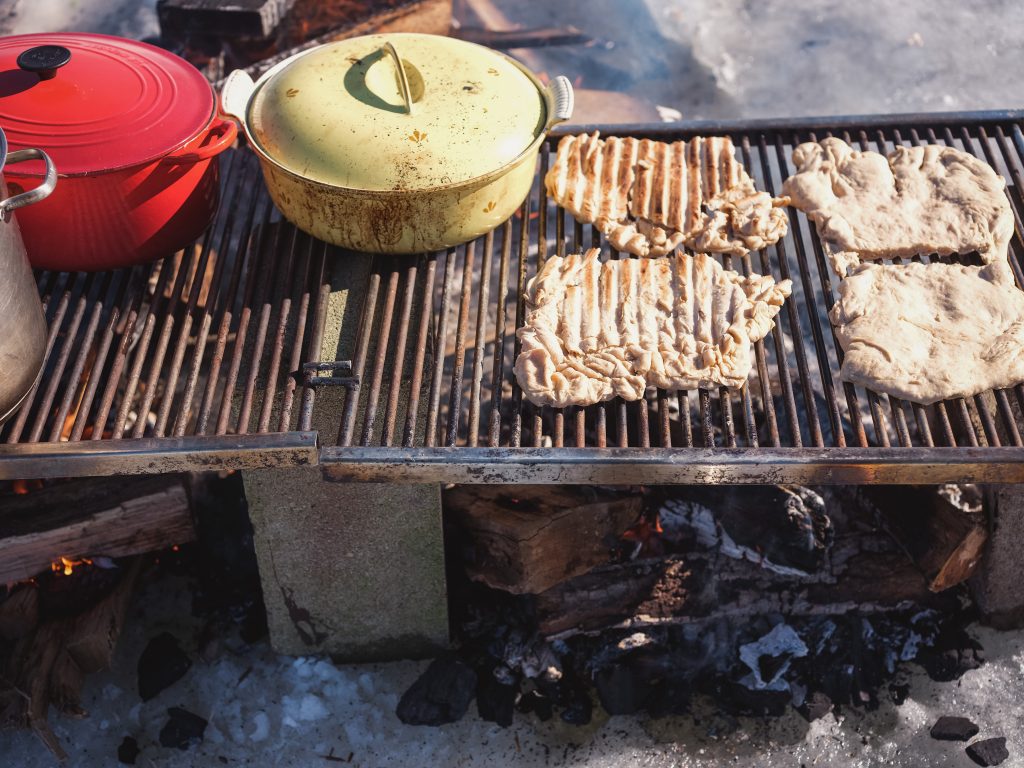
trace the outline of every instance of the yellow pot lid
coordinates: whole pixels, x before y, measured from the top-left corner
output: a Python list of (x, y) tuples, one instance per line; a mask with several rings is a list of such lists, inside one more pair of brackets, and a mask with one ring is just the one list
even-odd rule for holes
[[(360, 37), (323, 45), (278, 66), (258, 82), (247, 112), (249, 133), (266, 155), (290, 171), (315, 181), (350, 189), (381, 190), (417, 190), (458, 183), (487, 174), (518, 158), (545, 129), (548, 109), (542, 86), (527, 70), (505, 55), (478, 45), (446, 37), (418, 34), (392, 34)], [(398, 60), (406, 77), (399, 77)]]

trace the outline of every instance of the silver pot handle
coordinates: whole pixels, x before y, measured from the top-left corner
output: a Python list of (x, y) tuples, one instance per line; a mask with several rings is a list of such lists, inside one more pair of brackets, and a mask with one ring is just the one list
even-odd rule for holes
[(51, 159), (43, 150), (34, 148), (10, 152), (6, 158), (6, 165), (37, 159), (42, 160), (45, 165), (45, 176), (43, 182), (32, 190), (15, 195), (4, 200), (0, 201), (0, 214), (6, 222), (14, 210), (40, 201), (49, 196), (55, 188), (57, 183), (57, 171)]
[(574, 110), (574, 93), (573, 88), (567, 77), (559, 75), (550, 81), (545, 90), (545, 97), (547, 102), (548, 118), (544, 130), (548, 130), (556, 124), (570, 119)]

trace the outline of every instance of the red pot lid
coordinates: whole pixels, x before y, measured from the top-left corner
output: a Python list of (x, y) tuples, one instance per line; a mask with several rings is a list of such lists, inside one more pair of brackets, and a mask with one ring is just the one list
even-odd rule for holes
[(11, 149), (40, 148), (49, 153), (61, 176), (118, 169), (154, 161), (187, 143), (204, 129), (213, 118), (215, 103), (212, 89), (201, 73), (188, 62), (158, 47), (118, 37), (79, 33), (20, 35), (0, 38), (0, 126), (6, 133)]

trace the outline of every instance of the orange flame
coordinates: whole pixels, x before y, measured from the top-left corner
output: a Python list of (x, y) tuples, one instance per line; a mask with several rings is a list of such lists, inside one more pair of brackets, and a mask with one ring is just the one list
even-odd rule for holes
[(88, 558), (70, 558), (66, 556), (60, 556), (58, 560), (51, 562), (51, 568), (53, 572), (58, 574), (62, 573), (66, 576), (71, 576), (75, 568), (84, 565), (91, 565), (93, 561)]

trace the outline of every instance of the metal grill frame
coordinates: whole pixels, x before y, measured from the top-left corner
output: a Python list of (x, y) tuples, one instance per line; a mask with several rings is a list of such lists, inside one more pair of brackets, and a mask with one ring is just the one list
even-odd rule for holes
[[(399, 266), (381, 261), (363, 308), (360, 342), (354, 351), (354, 370), (368, 392), (350, 394), (334, 445), (321, 448), (322, 473), (329, 480), (388, 482), (671, 484), (1024, 482), (1024, 387), (924, 407), (856, 388), (837, 379), (841, 354), (824, 312), (835, 302), (835, 283), (814, 229), (802, 214), (790, 208), (790, 235), (778, 245), (724, 265), (791, 278), (804, 289), (788, 301), (772, 335), (755, 345), (757, 376), (739, 392), (698, 390), (678, 396), (687, 416), (680, 447), (670, 447), (673, 427), (666, 403), (676, 395), (660, 391), (641, 405), (613, 401), (582, 409), (537, 408), (525, 402), (514, 380), (510, 395), (501, 391), (510, 376), (509, 338), (522, 323), (524, 285), (546, 257), (600, 244), (600, 236), (550, 204), (540, 183), (560, 136), (583, 131), (672, 141), (698, 135), (730, 135), (758, 186), (776, 194), (791, 169), (790, 150), (799, 142), (837, 135), (862, 148), (888, 150), (896, 143), (946, 143), (976, 153), (999, 170), (1004, 167), (1017, 228), (1010, 259), (1019, 286), (1023, 285), (1024, 139), (1020, 125), (1024, 111), (987, 112), (627, 125), (560, 126), (543, 150), (533, 193), (518, 214), (521, 222), (537, 211), (537, 228), (505, 226), (472, 243)], [(382, 391), (402, 380), (407, 367), (431, 379), (417, 382), (404, 413), (393, 386), (386, 406), (381, 408)], [(410, 356), (404, 346), (418, 319), (418, 345)], [(425, 371), (424, 340), (432, 338), (433, 370)], [(427, 415), (417, 412), (420, 386), (427, 395)], [(440, 297), (430, 306), (420, 298), (433, 297), (440, 282)], [(400, 448), (396, 421), (405, 421)], [(496, 300), (489, 295), (497, 278)]]
[[(253, 155), (243, 148), (227, 155), (223, 206), (210, 232), (178, 259), (191, 273), (155, 265), (115, 273), (38, 275), (51, 324), (46, 375), (1, 434), (0, 479), (320, 465), (327, 480), (390, 482), (675, 484), (1024, 482), (1024, 386), (922, 408), (839, 383), (835, 339), (823, 313), (834, 301), (834, 285), (815, 232), (795, 209), (790, 211), (791, 234), (782, 244), (726, 265), (792, 278), (804, 291), (787, 302), (772, 335), (756, 345), (756, 374), (740, 392), (655, 393), (643, 406), (618, 402), (561, 411), (533, 408), (510, 379), (516, 329), (523, 323), (525, 282), (546, 256), (601, 239), (547, 202), (539, 181), (560, 136), (585, 130), (670, 140), (698, 135), (730, 134), (759, 186), (777, 193), (789, 161), (788, 145), (832, 133), (858, 142), (964, 142), (999, 170), (1005, 168), (1016, 227), (1010, 262), (1019, 286), (1024, 284), (1024, 110), (1011, 111), (563, 127), (545, 144), (533, 192), (516, 217), (483, 238), (440, 254), (387, 258), (343, 253), (296, 232), (271, 206)], [(316, 359), (325, 336), (334, 258), (371, 259), (354, 346), (337, 352), (346, 364)], [(331, 384), (344, 386), (343, 405), (328, 432), (312, 428), (331, 421), (318, 407), (318, 391)], [(208, 302), (201, 306), (194, 278), (215, 261)], [(85, 399), (85, 415), (66, 428), (69, 410)], [(685, 408), (687, 419), (672, 421), (671, 401)], [(128, 416), (152, 413), (152, 424)]]

